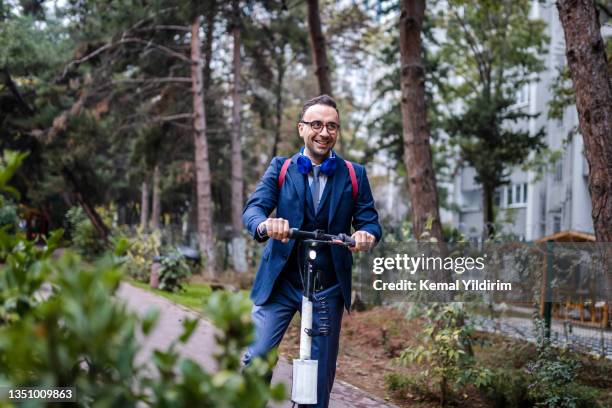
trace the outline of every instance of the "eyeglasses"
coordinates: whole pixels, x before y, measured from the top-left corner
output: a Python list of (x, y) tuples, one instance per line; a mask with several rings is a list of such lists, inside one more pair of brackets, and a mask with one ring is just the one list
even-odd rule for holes
[(325, 124), (321, 121), (314, 121), (308, 122), (303, 120), (299, 122), (310, 126), (314, 131), (318, 132), (322, 131), (324, 124), (327, 129), (327, 130), (330, 134), (334, 134), (339, 130), (340, 126), (338, 123), (333, 122), (329, 122)]

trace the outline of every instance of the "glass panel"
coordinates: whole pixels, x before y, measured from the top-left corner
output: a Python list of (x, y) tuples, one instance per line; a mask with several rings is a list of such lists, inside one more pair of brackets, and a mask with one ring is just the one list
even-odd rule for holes
[(521, 203), (523, 202), (521, 198), (521, 186), (522, 185), (519, 184), (515, 185), (515, 193), (514, 200), (516, 204)]

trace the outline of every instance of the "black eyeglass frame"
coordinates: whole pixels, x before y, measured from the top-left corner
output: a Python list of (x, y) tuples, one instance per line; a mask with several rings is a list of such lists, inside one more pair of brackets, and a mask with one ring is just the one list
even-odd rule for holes
[[(331, 122), (323, 123), (322, 121), (318, 121), (318, 120), (308, 122), (301, 119), (299, 123), (302, 123), (307, 125), (317, 132), (321, 132), (324, 126), (328, 129), (327, 130), (330, 134), (335, 133), (337, 133), (340, 129), (340, 124), (339, 124), (335, 122)], [(320, 129), (317, 129), (312, 125), (317, 122), (321, 124), (321, 125)], [(335, 129), (330, 129), (329, 127), (330, 123), (338, 127)]]

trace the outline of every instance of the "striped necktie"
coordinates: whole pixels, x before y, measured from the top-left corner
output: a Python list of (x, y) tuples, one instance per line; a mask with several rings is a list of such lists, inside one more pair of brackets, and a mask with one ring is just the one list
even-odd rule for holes
[(318, 206), (320, 198), (319, 195), (319, 178), (320, 166), (314, 166), (313, 169), (313, 180), (310, 186), (313, 201), (315, 212), (316, 213)]

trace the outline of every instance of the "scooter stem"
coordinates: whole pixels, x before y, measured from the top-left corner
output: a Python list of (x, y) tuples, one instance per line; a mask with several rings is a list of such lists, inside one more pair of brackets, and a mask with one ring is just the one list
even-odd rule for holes
[(313, 316), (313, 305), (312, 301), (303, 295), (302, 300), (301, 332), (300, 337), (300, 351), (299, 353), (300, 359), (307, 360), (311, 359), (312, 340), (312, 336), (307, 333), (311, 333), (312, 328)]

